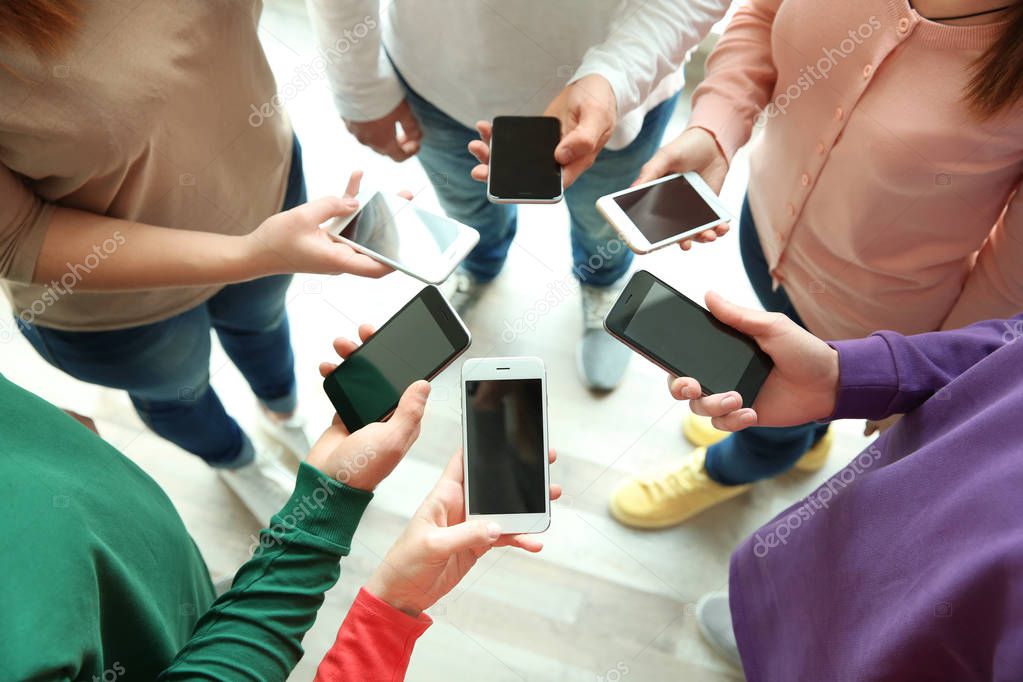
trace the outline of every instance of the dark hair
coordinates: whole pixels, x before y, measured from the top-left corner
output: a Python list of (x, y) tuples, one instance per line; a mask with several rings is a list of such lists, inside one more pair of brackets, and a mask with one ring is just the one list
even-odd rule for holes
[(1008, 10), (1008, 22), (1001, 36), (972, 66), (973, 75), (965, 91), (965, 99), (975, 112), (985, 118), (990, 117), (1011, 106), (1023, 97), (1023, 2), (1018, 2)]
[(17, 43), (30, 49), (41, 58), (51, 57), (59, 53), (68, 43), (79, 25), (80, 13), (80, 0), (0, 0), (0, 44)]

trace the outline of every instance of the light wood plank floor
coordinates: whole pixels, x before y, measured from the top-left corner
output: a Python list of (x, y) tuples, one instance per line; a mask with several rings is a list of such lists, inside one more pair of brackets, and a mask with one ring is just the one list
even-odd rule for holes
[[(487, 555), (456, 591), (431, 611), (436, 623), (417, 645), (409, 680), (566, 681), (616, 680), (739, 680), (700, 640), (693, 615), (695, 600), (705, 592), (724, 587), (730, 550), (746, 535), (839, 468), (864, 446), (859, 423), (839, 423), (836, 451), (825, 471), (813, 476), (788, 475), (755, 487), (753, 491), (674, 530), (638, 533), (618, 526), (605, 512), (608, 492), (626, 475), (676, 462), (689, 450), (679, 431), (686, 408), (667, 395), (663, 372), (636, 357), (624, 385), (608, 397), (594, 397), (579, 384), (573, 355), (582, 324), (577, 293), (547, 311), (539, 302), (551, 287), (570, 280), (567, 217), (562, 206), (525, 208), (520, 214), (520, 233), (506, 269), (468, 321), (475, 341), (467, 357), (529, 354), (543, 357), (549, 369), (551, 438), (561, 457), (551, 476), (565, 486), (565, 498), (555, 505), (544, 551), (538, 557), (501, 549)], [(232, 573), (245, 559), (259, 526), (204, 464), (145, 430), (124, 394), (81, 384), (46, 365), (20, 337), (0, 347), (0, 370), (12, 380), (62, 406), (96, 416), (103, 435), (146, 469), (168, 490), (216, 576)], [(344, 563), (341, 581), (330, 593), (305, 644), (307, 652), (292, 679), (310, 680), (355, 594), (440, 473), (441, 467), (460, 442), (457, 364), (436, 380), (421, 438), (395, 473), (382, 485), (359, 530), (353, 553)], [(317, 363), (329, 357), (332, 337), (353, 334), (357, 322), (381, 323), (420, 287), (398, 273), (373, 283), (346, 277), (297, 277), (288, 297), (303, 408), (314, 425), (327, 425), (331, 409), (320, 391)], [(359, 147), (336, 118), (324, 80), (314, 80), (286, 104), (305, 147), (311, 197), (339, 190), (351, 168), (366, 168), (369, 181), (388, 188), (410, 187), (427, 206), (437, 204), (417, 163), (396, 165)], [(735, 235), (687, 253), (670, 248), (638, 262), (696, 298), (711, 286), (740, 303), (756, 304), (743, 275)], [(269, 2), (262, 34), (280, 83), (289, 81), (312, 56), (313, 43), (301, 2)], [(251, 423), (255, 405), (243, 379), (217, 347), (212, 358), (213, 385), (242, 424)], [(737, 214), (746, 178), (744, 155), (738, 156), (723, 195)], [(505, 324), (540, 311), (534, 330), (508, 342)], [(676, 132), (684, 122), (683, 110), (671, 128)], [(0, 315), (10, 315), (4, 301)]]

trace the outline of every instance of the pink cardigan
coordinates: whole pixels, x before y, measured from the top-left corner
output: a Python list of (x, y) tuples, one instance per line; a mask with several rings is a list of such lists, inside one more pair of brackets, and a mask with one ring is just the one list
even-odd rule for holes
[(956, 327), (988, 318), (1007, 318), (1023, 310), (1023, 198), (1016, 192), (1023, 174), (1023, 106), (1017, 105), (986, 121), (971, 114), (962, 98), (971, 63), (997, 38), (1004, 24), (954, 28), (923, 19), (903, 0), (749, 0), (734, 17), (708, 61), (706, 80), (696, 89), (691, 124), (710, 130), (729, 159), (750, 137), (757, 115), (767, 119), (751, 150), (749, 201), (775, 284), (782, 284), (809, 329), (823, 338), (854, 338), (884, 327), (906, 334)]

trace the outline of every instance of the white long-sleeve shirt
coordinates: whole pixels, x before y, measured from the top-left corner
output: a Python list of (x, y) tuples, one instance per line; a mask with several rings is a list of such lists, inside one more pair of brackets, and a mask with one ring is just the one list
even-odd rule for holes
[(381, 0), (308, 0), (337, 107), (344, 119), (369, 121), (387, 114), (405, 97), (390, 60), (413, 90), (468, 128), (499, 115), (539, 115), (566, 85), (591, 74), (603, 75), (610, 82), (618, 104), (618, 124), (607, 147), (620, 150), (636, 137), (647, 112), (683, 87), (682, 67), (687, 55), (728, 9), (729, 0), (392, 0), (381, 15)]

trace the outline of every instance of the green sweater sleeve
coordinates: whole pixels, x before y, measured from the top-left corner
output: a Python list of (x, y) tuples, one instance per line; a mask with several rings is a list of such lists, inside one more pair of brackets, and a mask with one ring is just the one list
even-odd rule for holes
[(270, 527), (260, 532), (259, 544), (252, 557), (237, 573), (231, 589), (215, 601), (198, 622), (192, 637), (161, 676), (160, 680), (285, 680), (303, 654), (301, 640), (312, 625), (325, 592), (335, 584), (340, 574), (339, 559), (349, 553), (353, 535), (372, 494), (342, 485), (303, 462), (300, 468), (294, 493), (285, 507), (272, 518)]

